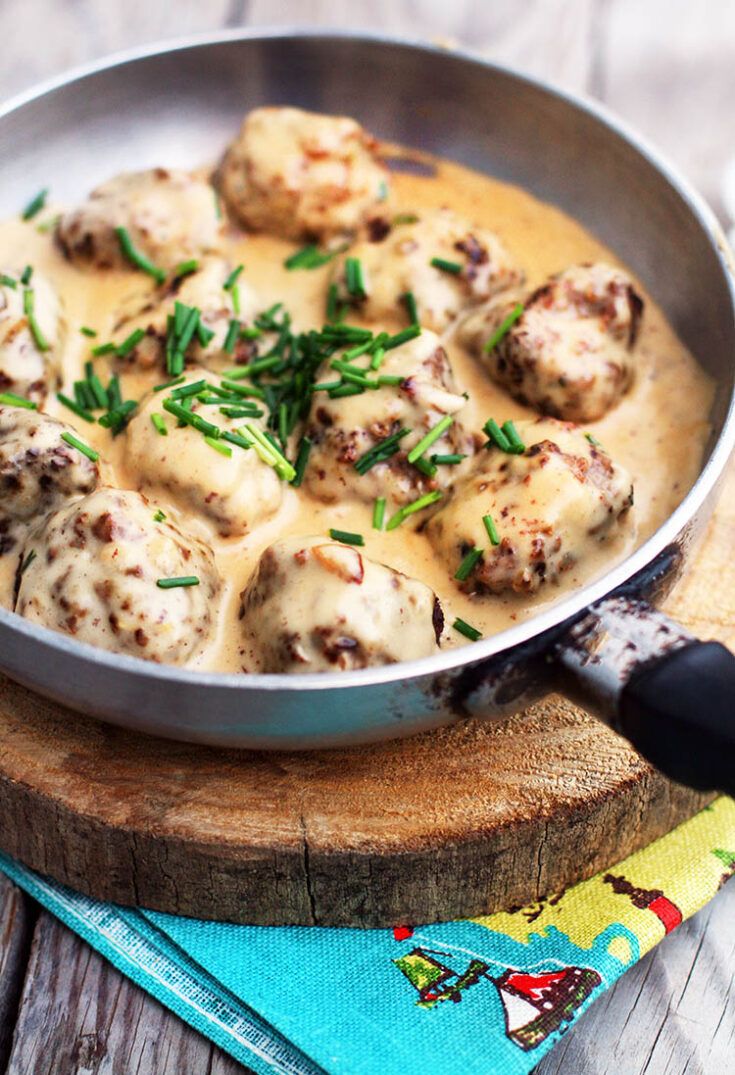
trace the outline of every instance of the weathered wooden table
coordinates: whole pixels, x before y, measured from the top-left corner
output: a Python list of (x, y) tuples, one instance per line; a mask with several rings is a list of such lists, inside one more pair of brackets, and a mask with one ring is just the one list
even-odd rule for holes
[[(462, 44), (574, 90), (600, 98), (638, 127), (688, 174), (722, 214), (722, 175), (735, 150), (731, 119), (735, 105), (735, 6), (727, 0), (708, 0), (707, 7), (674, 0), (526, 0), (522, 6), (513, 0), (320, 0), (179, 0), (175, 6), (164, 0), (0, 0), (6, 36), (0, 78), (0, 99), (70, 66), (125, 47), (219, 27), (278, 24), (362, 27)], [(0, 878), (0, 1069), (11, 1075), (200, 1075), (226, 1075), (244, 1070), (162, 1008), (8, 882)], [(538, 1075), (703, 1075), (722, 1070), (721, 1058), (735, 1053), (735, 886), (729, 886), (622, 978), (581, 1020), (537, 1069)]]

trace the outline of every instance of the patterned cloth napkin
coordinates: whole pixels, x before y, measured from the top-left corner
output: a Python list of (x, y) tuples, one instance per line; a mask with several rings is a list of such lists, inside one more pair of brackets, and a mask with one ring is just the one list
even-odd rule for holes
[(1, 855), (2, 870), (134, 981), (256, 1073), (390, 1075), (429, 1071), (434, 1075), (527, 1075), (577, 1017), (634, 962), (709, 900), (735, 869), (735, 801), (721, 797), (691, 820), (608, 871), (534, 906), (477, 919), (422, 926), (397, 925), (393, 930), (235, 926), (101, 904), (37, 875)]

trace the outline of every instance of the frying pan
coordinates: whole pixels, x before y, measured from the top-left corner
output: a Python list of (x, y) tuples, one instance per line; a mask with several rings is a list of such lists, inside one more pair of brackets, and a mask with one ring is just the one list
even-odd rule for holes
[(343, 673), (294, 676), (198, 673), (94, 649), (0, 609), (0, 668), (13, 679), (69, 707), (136, 731), (229, 747), (292, 749), (352, 744), (412, 734), (471, 715), (500, 718), (552, 688), (562, 689), (606, 720), (667, 775), (691, 786), (735, 791), (735, 658), (717, 643), (700, 643), (653, 608), (673, 583), (711, 511), (734, 440), (735, 306), (732, 270), (724, 238), (706, 204), (672, 169), (601, 108), (471, 56), (382, 37), (334, 33), (237, 31), (138, 50), (77, 71), (11, 101), (0, 113), (0, 213), (13, 214), (33, 190), (52, 183), (55, 197), (74, 203), (89, 187), (119, 171), (156, 165), (189, 166), (216, 159), (248, 109), (263, 104), (294, 104), (318, 111), (351, 114), (382, 138), (427, 150), (519, 185), (570, 213), (612, 248), (636, 272), (716, 384), (711, 433), (699, 479), (669, 519), (646, 543), (608, 573), (522, 624), (478, 642), (414, 662)]

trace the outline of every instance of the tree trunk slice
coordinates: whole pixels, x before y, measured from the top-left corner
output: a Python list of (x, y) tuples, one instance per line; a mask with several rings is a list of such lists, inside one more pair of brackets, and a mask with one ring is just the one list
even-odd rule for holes
[[(468, 721), (414, 738), (347, 750), (279, 754), (220, 750), (134, 735), (73, 713), (5, 679), (0, 682), (0, 846), (35, 869), (94, 897), (186, 915), (244, 923), (384, 926), (474, 915), (533, 902), (612, 865), (692, 815), (712, 797), (674, 785), (653, 770), (618, 737), (566, 700), (554, 695), (500, 725)], [(735, 617), (735, 522), (734, 471), (694, 567), (669, 602), (669, 610), (701, 635), (732, 642)]]

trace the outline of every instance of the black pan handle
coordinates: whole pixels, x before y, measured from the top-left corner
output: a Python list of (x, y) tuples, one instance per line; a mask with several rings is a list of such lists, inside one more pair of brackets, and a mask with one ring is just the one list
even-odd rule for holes
[(564, 672), (563, 691), (591, 709), (631, 743), (645, 758), (673, 780), (692, 787), (735, 794), (735, 656), (720, 643), (699, 641), (674, 622), (644, 602), (626, 597), (611, 597), (592, 607), (556, 645), (555, 655)]

